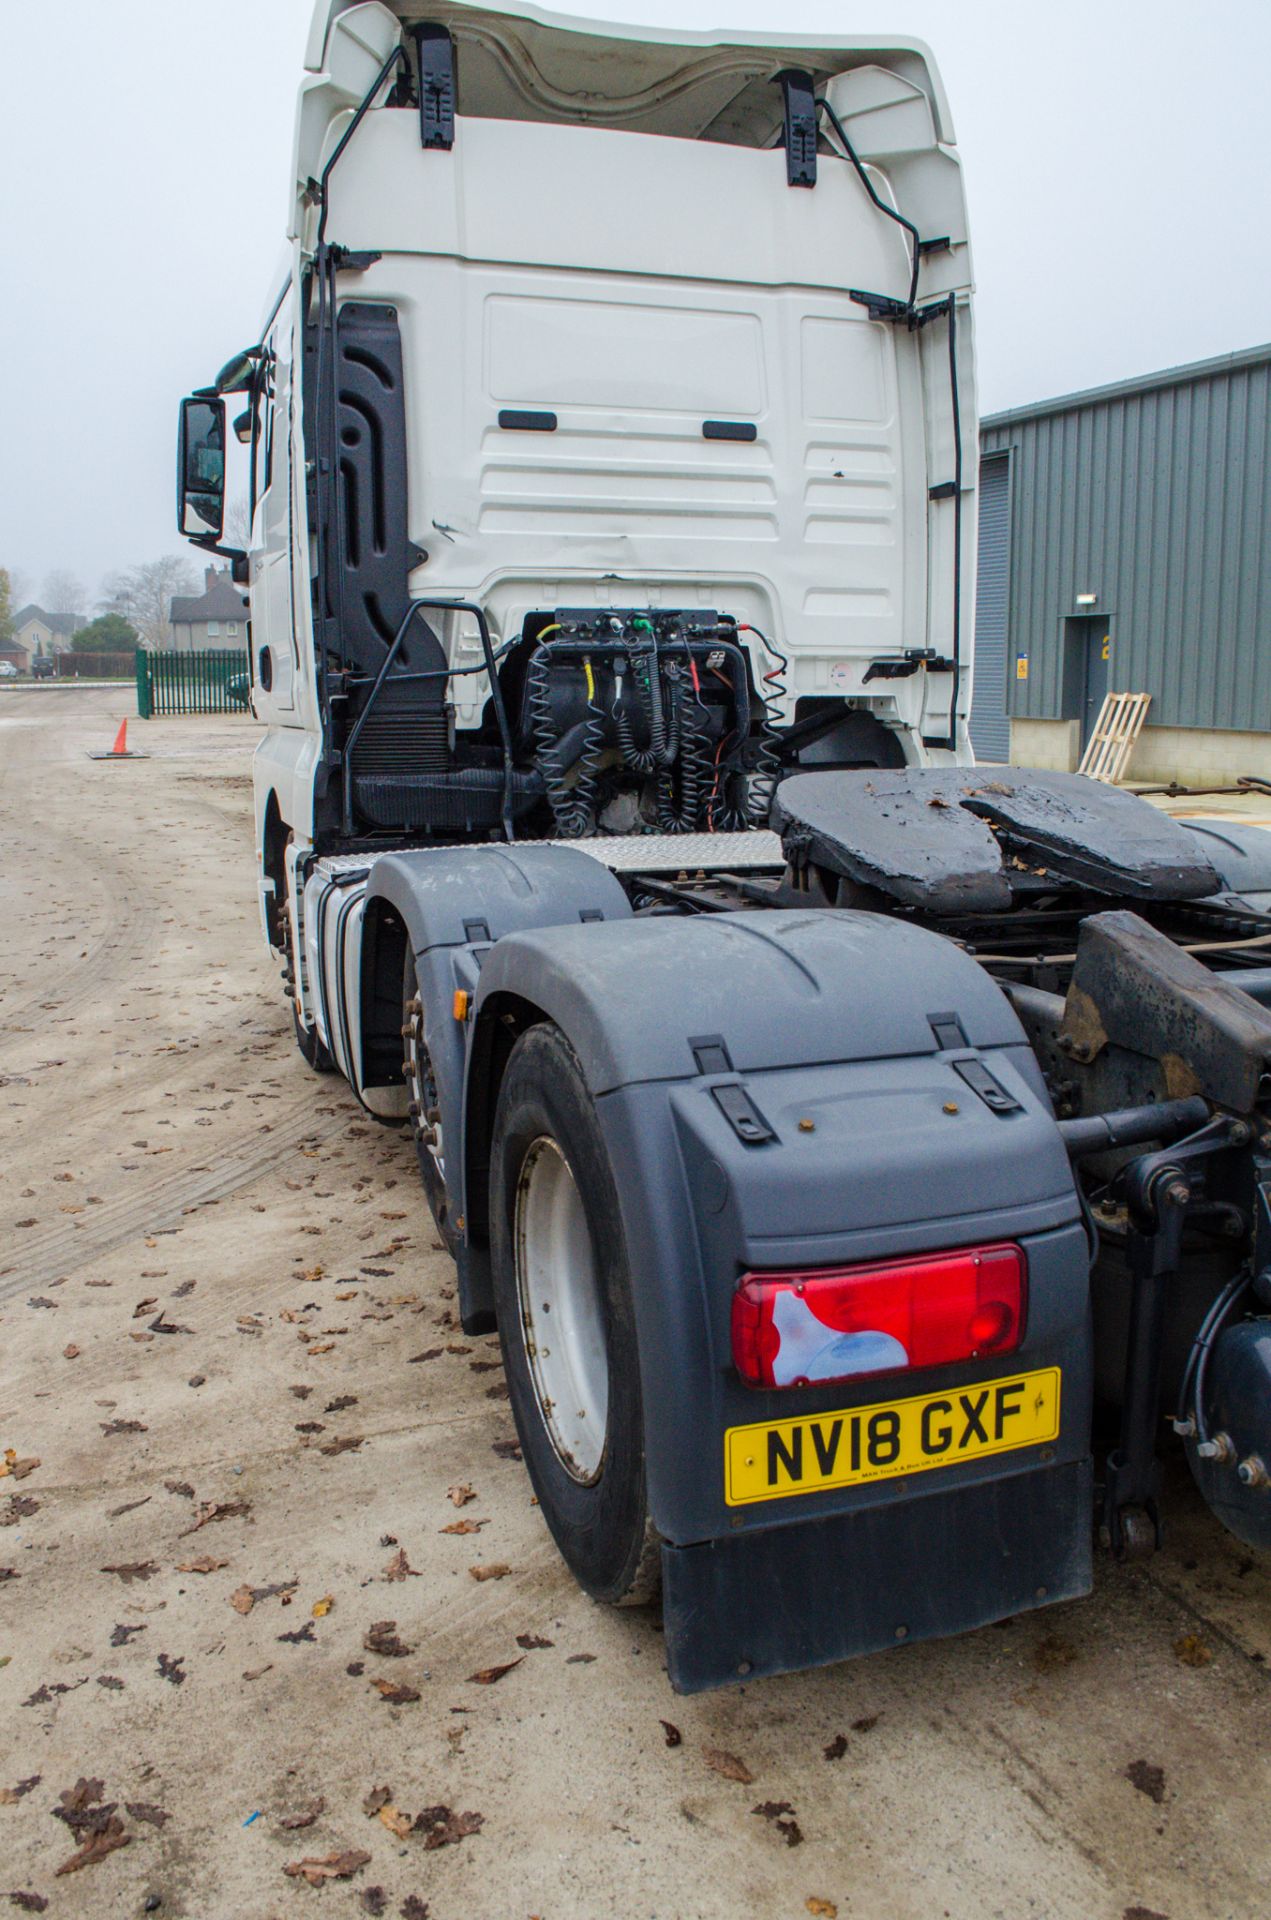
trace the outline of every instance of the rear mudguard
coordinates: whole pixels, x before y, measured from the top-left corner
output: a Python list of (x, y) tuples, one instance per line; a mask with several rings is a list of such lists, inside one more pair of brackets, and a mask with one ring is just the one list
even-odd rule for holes
[[(663, 1538), (668, 1663), (673, 1683), (686, 1690), (843, 1657), (911, 1638), (950, 1633), (1090, 1588), (1090, 1348), (1087, 1244), (1069, 1165), (1033, 1055), (1010, 1005), (983, 971), (949, 941), (886, 916), (820, 910), (558, 924), (499, 938), (481, 964), (469, 1056), (478, 1082), (487, 1069), (489, 1027), (527, 1006), (562, 1028), (581, 1060), (614, 1168), (633, 1281), (652, 1519)], [(730, 1306), (742, 1271), (833, 1264), (1003, 1240), (1023, 1245), (1030, 1268), (1024, 1345), (1012, 1358), (771, 1393), (745, 1388), (731, 1363)], [(730, 1506), (724, 1478), (724, 1433), (732, 1427), (871, 1406), (918, 1392), (951, 1392), (1051, 1367), (1062, 1371), (1060, 1430), (1049, 1444), (843, 1487), (802, 1492), (778, 1463), (772, 1498)], [(469, 1190), (480, 1188), (485, 1141), (470, 1119), (466, 1140)], [(488, 1113), (488, 1088), (468, 1087), (469, 1114)], [(483, 1238), (483, 1222), (467, 1220), (469, 1242)]]
[(492, 944), (523, 930), (561, 924), (630, 919), (632, 907), (613, 873), (575, 848), (487, 846), (472, 848), (410, 851), (381, 857), (373, 865), (366, 888), (367, 914), (372, 920), (382, 904), (396, 910), (404, 924), (415, 959), (427, 1046), (438, 1092), (450, 1217), (459, 1232), (453, 1247), (458, 1267), (460, 1316), (466, 1332), (480, 1332), (493, 1326), (493, 1305), (484, 1222), (469, 1223), (468, 1159), (463, 1150), (472, 1023), (454, 1018), (456, 990), (475, 995), (480, 969)]

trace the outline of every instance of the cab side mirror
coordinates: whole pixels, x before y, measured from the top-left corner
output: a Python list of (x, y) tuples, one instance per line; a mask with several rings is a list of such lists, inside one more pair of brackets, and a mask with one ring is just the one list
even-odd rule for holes
[(178, 442), (177, 526), (183, 536), (217, 540), (223, 529), (225, 486), (226, 417), (225, 401), (218, 397), (194, 396), (181, 401)]

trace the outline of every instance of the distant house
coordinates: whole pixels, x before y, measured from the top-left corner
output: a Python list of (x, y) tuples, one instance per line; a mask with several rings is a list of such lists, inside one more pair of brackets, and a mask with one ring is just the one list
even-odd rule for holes
[(229, 570), (209, 566), (205, 571), (205, 591), (199, 596), (173, 596), (170, 606), (171, 647), (184, 652), (212, 648), (246, 648), (247, 604), (245, 594), (232, 583)]
[(3, 657), (11, 659), (20, 671), (28, 671), (33, 658), (40, 654), (49, 656), (69, 649), (72, 634), (85, 624), (86, 616), (80, 613), (51, 613), (33, 603), (23, 607), (14, 617), (12, 638), (3, 649)]

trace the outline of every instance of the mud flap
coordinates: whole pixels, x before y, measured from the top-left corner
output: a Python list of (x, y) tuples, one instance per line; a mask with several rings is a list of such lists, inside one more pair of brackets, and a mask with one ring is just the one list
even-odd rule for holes
[(669, 1675), (676, 1692), (693, 1693), (765, 1675), (801, 1670), (921, 1640), (964, 1633), (1008, 1616), (1089, 1593), (1092, 1583), (1092, 1467), (1086, 1459), (752, 1534), (737, 1534), (698, 1545), (663, 1548), (664, 1631)]

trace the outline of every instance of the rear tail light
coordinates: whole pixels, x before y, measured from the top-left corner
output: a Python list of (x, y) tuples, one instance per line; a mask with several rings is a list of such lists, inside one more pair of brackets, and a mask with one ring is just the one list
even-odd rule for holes
[(1026, 1305), (1026, 1259), (1018, 1245), (1003, 1244), (828, 1271), (797, 1271), (744, 1275), (732, 1302), (732, 1349), (739, 1373), (750, 1386), (779, 1388), (852, 1379), (869, 1374), (899, 1372), (1012, 1352), (1021, 1344)]

